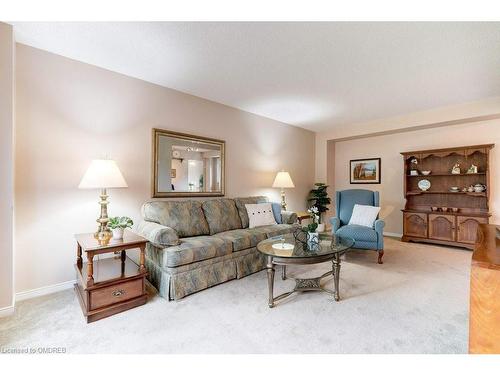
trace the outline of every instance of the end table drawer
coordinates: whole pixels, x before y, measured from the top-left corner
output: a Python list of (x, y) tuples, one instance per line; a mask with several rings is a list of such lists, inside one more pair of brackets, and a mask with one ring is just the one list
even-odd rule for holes
[(123, 301), (143, 295), (143, 279), (138, 279), (119, 284), (90, 291), (89, 295), (90, 301), (90, 310), (93, 310)]

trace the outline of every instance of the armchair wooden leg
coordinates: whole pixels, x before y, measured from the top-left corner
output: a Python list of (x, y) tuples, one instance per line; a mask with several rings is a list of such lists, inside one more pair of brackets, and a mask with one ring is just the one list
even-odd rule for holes
[(378, 251), (378, 264), (383, 264), (382, 258), (384, 254), (384, 252), (385, 251), (382, 250)]

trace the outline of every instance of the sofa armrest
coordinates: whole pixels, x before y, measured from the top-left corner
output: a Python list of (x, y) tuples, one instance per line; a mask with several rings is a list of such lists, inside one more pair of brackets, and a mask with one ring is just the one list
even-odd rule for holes
[(289, 211), (281, 211), (282, 219), (282, 223), (287, 224), (294, 224), (297, 220), (297, 215), (295, 212)]
[(379, 219), (377, 219), (374, 223), (374, 228), (377, 233), (377, 250), (383, 250), (383, 228), (385, 227), (385, 223), (383, 220)]
[(137, 230), (138, 234), (142, 236), (149, 241), (155, 246), (162, 248), (170, 246), (174, 246), (179, 244), (179, 239), (178, 235), (174, 229), (157, 223), (146, 221), (141, 221), (138, 226)]
[(336, 232), (340, 227), (340, 219), (337, 217), (332, 217), (330, 218), (330, 222), (332, 225), (332, 234), (335, 234)]

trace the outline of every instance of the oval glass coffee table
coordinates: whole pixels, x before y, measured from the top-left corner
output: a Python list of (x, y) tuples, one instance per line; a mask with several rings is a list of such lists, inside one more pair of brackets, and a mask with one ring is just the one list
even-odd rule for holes
[[(305, 245), (301, 242), (296, 240), (293, 234), (274, 237), (260, 242), (257, 246), (258, 251), (266, 256), (267, 262), (266, 263), (268, 279), (269, 295), (269, 307), (273, 308), (276, 302), (285, 298), (294, 293), (308, 291), (321, 291), (333, 295), (335, 300), (339, 302), (339, 294), (340, 256), (344, 254), (352, 248), (355, 240), (347, 238), (341, 238), (328, 234), (320, 233), (318, 243), (311, 245)], [(295, 279), (296, 284), (293, 290), (275, 297), (273, 295), (274, 283), (275, 265), (282, 265), (282, 279), (286, 280), (286, 265), (304, 265), (321, 263), (328, 261), (332, 261), (332, 270), (316, 278), (300, 279)], [(321, 285), (322, 279), (333, 274), (334, 286), (334, 290), (328, 289)]]

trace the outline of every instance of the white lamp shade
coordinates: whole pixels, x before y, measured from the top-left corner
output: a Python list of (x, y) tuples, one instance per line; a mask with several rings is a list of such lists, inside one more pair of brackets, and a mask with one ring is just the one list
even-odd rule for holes
[(97, 188), (101, 189), (108, 188), (124, 188), (128, 186), (123, 176), (114, 160), (93, 160), (82, 179), (78, 187), (81, 189), (93, 189)]
[(272, 186), (274, 188), (293, 188), (295, 187), (291, 178), (288, 172), (282, 171), (278, 172), (275, 178), (274, 182)]

